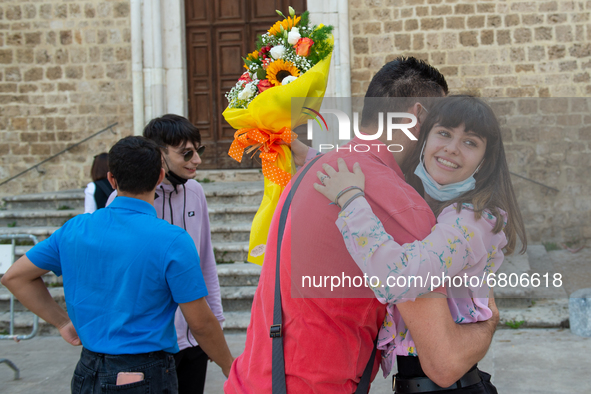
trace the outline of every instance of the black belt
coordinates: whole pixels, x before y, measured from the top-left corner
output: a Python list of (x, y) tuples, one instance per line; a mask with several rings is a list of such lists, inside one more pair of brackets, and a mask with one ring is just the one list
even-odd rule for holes
[(481, 379), (479, 371), (476, 367), (474, 367), (455, 383), (448, 387), (442, 388), (427, 377), (406, 378), (393, 376), (393, 383), (392, 388), (396, 394), (404, 394), (421, 393), (457, 389), (473, 385), (479, 383)]

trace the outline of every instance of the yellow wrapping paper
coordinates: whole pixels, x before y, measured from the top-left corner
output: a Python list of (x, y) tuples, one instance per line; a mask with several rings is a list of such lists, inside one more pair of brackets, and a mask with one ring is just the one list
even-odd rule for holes
[[(330, 55), (289, 84), (271, 88), (261, 93), (250, 103), (246, 109), (238, 108), (227, 108), (223, 113), (224, 118), (234, 129), (256, 129), (263, 130), (268, 133), (280, 133), (285, 126), (292, 129), (306, 122), (309, 116), (304, 114), (301, 107), (305, 106), (318, 111), (325, 93), (331, 57)], [(259, 265), (263, 264), (268, 234), (272, 217), (284, 187), (271, 181), (265, 177), (264, 184), (264, 197), (252, 223), (250, 235), (248, 261)], [(291, 174), (295, 173), (295, 167), (292, 163), (291, 152), (290, 148), (284, 145), (277, 145), (282, 149), (275, 162), (276, 167)], [(291, 99), (297, 97), (304, 97), (308, 99), (298, 101), (302, 106), (293, 108)], [(296, 118), (292, 119), (292, 114), (298, 114)], [(266, 150), (263, 146), (260, 150)]]

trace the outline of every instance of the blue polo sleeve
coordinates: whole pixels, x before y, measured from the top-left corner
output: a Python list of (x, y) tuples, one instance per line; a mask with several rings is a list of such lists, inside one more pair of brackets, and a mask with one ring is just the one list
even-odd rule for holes
[(53, 271), (58, 276), (62, 276), (62, 269), (60, 260), (59, 247), (61, 236), (64, 226), (63, 226), (55, 232), (48, 238), (42, 241), (29, 250), (26, 254), (27, 258), (37, 267), (46, 270)]
[(172, 243), (166, 254), (165, 277), (172, 294), (173, 300), (177, 303), (184, 303), (194, 301), (208, 295), (208, 293), (200, 266), (200, 260), (194, 242), (188, 233), (183, 231)]

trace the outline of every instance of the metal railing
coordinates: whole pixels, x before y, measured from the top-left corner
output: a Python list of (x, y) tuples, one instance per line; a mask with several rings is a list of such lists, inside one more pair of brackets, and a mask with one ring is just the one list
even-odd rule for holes
[[(31, 339), (37, 335), (39, 327), (39, 316), (34, 315), (32, 331), (26, 335), (15, 335), (15, 313), (14, 309), (15, 299), (13, 294), (10, 294), (10, 318), (9, 335), (0, 335), (0, 340), (13, 340), (17, 341)], [(28, 234), (5, 234), (0, 236), (0, 240), (5, 239), (10, 239), (12, 246), (12, 255), (10, 260), (10, 264), (14, 263), (15, 253), (15, 241), (18, 239), (28, 239), (32, 240), (34, 245), (38, 244), (38, 239), (34, 235)], [(20, 379), (20, 371), (14, 363), (8, 359), (0, 359), (0, 364), (4, 363), (5, 364), (14, 371), (15, 380)]]
[(118, 125), (118, 121), (97, 132), (89, 136), (75, 144), (68, 147), (54, 155), (42, 161), (23, 171), (18, 174), (7, 179), (1, 182), (0, 185), (1, 186), (19, 177), (33, 169), (37, 169), (40, 174), (45, 172), (38, 168), (43, 164), (68, 151), (69, 150), (74, 148), (89, 140), (106, 131), (109, 130), (114, 134), (116, 133), (112, 130), (114, 126)]

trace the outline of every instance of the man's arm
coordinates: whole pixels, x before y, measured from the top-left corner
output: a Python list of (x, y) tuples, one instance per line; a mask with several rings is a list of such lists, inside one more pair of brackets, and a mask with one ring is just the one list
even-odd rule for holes
[(416, 301), (397, 304), (397, 307), (412, 335), (423, 370), (431, 380), (442, 387), (448, 387), (461, 378), (470, 368), (484, 357), (489, 347), (497, 325), (499, 321), (499, 312), (491, 295), (489, 306), (494, 315), (489, 320), (470, 324), (456, 324), (452, 318), (445, 296), (435, 293), (431, 293), (423, 298), (417, 298)]
[(67, 314), (53, 299), (40, 276), (50, 271), (39, 268), (32, 263), (25, 255), (20, 258), (15, 262), (1, 279), (1, 283), (10, 290), (21, 303), (31, 311), (43, 319), (57, 328), (64, 339), (69, 343), (75, 346), (81, 345), (81, 342)]
[(179, 304), (182, 312), (194, 337), (207, 355), (220, 366), (225, 376), (228, 377), (230, 372), (231, 366), (234, 359), (231, 354), (222, 331), (219, 323), (207, 304), (205, 298), (201, 298), (191, 302)]

